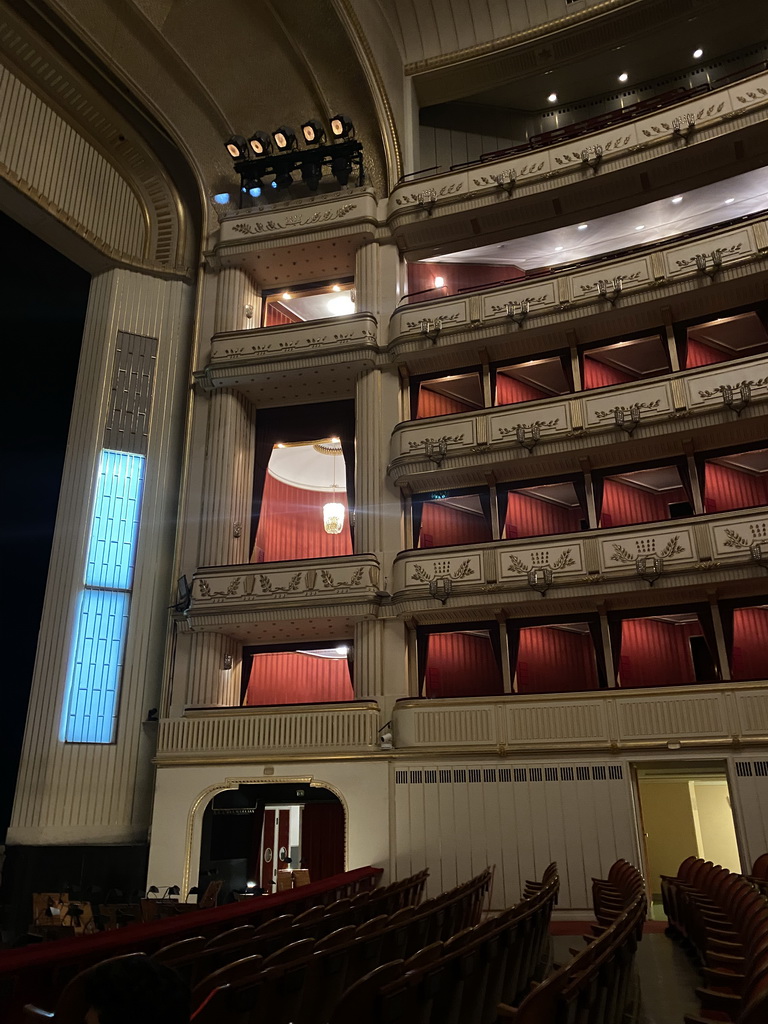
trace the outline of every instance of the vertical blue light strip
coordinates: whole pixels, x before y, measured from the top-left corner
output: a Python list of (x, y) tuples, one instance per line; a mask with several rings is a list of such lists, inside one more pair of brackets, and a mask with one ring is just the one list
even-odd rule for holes
[(104, 450), (101, 454), (92, 518), (83, 590), (79, 594), (62, 721), (62, 739), (71, 742), (109, 743), (114, 739), (120, 682), (128, 623), (138, 531), (145, 458), (131, 453)]

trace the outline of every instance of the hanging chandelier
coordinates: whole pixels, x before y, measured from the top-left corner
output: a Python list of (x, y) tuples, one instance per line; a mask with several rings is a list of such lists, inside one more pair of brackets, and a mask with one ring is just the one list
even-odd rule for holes
[[(330, 535), (337, 535), (342, 532), (344, 525), (345, 507), (341, 502), (331, 501), (324, 504), (322, 510), (324, 531)], [(340, 456), (342, 451), (339, 438), (333, 437), (330, 443), (324, 443), (315, 446), (317, 450), (322, 450), (325, 454), (329, 454), (334, 458), (333, 469), (333, 477), (332, 492), (337, 492), (335, 457)]]

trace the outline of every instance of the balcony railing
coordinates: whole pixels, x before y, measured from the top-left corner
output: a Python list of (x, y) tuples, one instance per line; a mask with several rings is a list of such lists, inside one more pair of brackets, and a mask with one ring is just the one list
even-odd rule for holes
[(428, 609), (451, 598), (451, 608), (461, 604), (463, 595), (476, 605), (479, 594), (493, 600), (527, 600), (537, 593), (556, 596), (558, 589), (611, 592), (631, 586), (680, 586), (680, 576), (715, 578), (719, 573), (742, 569), (753, 575), (768, 566), (768, 508), (584, 532), (411, 551), (398, 554), (394, 566), (394, 601), (424, 602)]
[(188, 709), (182, 718), (160, 720), (156, 760), (161, 763), (204, 760), (210, 762), (238, 757), (245, 761), (283, 754), (327, 755), (341, 751), (365, 753), (378, 749), (379, 711), (376, 702), (353, 702), (338, 704), (321, 704), (256, 708)]
[(741, 119), (768, 103), (768, 72), (762, 72), (703, 95), (686, 96), (673, 104), (628, 121), (605, 126), (597, 123), (577, 139), (541, 140), (545, 145), (521, 151), (499, 154), (498, 158), (442, 173), (423, 176), (402, 182), (392, 192), (389, 204), (390, 217), (396, 227), (403, 219), (426, 213), (434, 214), (470, 199), (483, 198), (499, 193), (513, 194), (515, 189), (576, 172), (592, 173), (598, 162), (602, 171), (614, 163), (619, 167), (656, 155), (652, 150), (665, 142), (675, 144), (690, 134), (718, 126), (721, 131), (732, 131), (742, 127)]
[(687, 687), (664, 687), (645, 691), (613, 689), (598, 692), (477, 698), (405, 700), (396, 703), (393, 715), (395, 741), (397, 749), (418, 749), (441, 748), (515, 753), (546, 750), (674, 750), (768, 742), (768, 683), (710, 683)]
[(729, 394), (741, 402), (741, 385), (749, 387), (749, 404), (762, 405), (768, 398), (768, 353), (659, 377), (535, 401), (498, 406), (473, 413), (464, 413), (407, 421), (397, 426), (392, 434), (390, 476), (400, 486), (414, 475), (438, 471), (446, 461), (469, 455), (480, 468), (489, 461), (497, 461), (505, 453), (527, 455), (533, 442), (541, 452), (554, 442), (560, 451), (564, 444), (580, 449), (623, 435), (623, 427), (640, 431), (656, 423), (691, 430), (697, 418), (719, 410), (733, 416), (725, 402)]

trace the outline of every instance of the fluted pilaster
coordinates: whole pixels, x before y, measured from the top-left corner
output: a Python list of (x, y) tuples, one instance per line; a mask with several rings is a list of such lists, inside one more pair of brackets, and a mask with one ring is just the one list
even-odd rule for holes
[(399, 491), (389, 482), (387, 476), (390, 436), (399, 419), (399, 381), (394, 371), (374, 369), (361, 374), (356, 383), (356, 448), (366, 457), (358, 459), (356, 469), (356, 535), (355, 544), (358, 553), (373, 552), (379, 557), (383, 576), (391, 577), (390, 567), (397, 552), (402, 549), (402, 517)]
[(391, 717), (391, 709), (395, 700), (409, 695), (406, 655), (407, 648), (404, 622), (396, 619), (379, 619), (355, 624), (354, 642), (355, 646), (354, 681), (356, 699), (377, 699), (381, 707), (383, 720)]
[[(239, 268), (225, 267), (219, 272), (216, 299), (215, 333), (248, 329), (258, 327), (260, 322), (260, 296), (253, 281), (246, 271)], [(246, 316), (246, 307), (252, 307), (252, 317)]]
[(358, 312), (369, 312), (375, 315), (379, 321), (380, 326), (386, 325), (399, 300), (401, 292), (402, 265), (397, 247), (393, 244), (381, 245), (375, 242), (369, 242), (357, 249), (355, 272), (356, 304)]
[(211, 394), (206, 447), (206, 459), (202, 503), (202, 526), (199, 565), (223, 565), (240, 564), (249, 560), (250, 512), (254, 454), (254, 418), (251, 403), (232, 389), (220, 389)]
[[(188, 649), (188, 670), (185, 702), (187, 706), (236, 706), (240, 704), (240, 667), (242, 651), (239, 642), (226, 635), (202, 632), (183, 635), (179, 639)], [(226, 667), (228, 658), (231, 658), (231, 667)]]

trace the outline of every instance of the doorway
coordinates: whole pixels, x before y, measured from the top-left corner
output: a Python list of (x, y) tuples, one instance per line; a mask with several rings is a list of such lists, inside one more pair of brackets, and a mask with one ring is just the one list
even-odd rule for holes
[(661, 910), (661, 875), (676, 875), (680, 863), (688, 856), (697, 856), (738, 873), (741, 867), (725, 762), (707, 761), (682, 763), (645, 763), (635, 767), (645, 862), (645, 875), (652, 904), (652, 915), (656, 920), (664, 916)]
[(291, 886), (291, 873), (299, 868), (309, 871), (309, 881), (317, 881), (345, 871), (345, 812), (341, 801), (327, 789), (305, 783), (248, 783), (219, 793), (210, 801), (203, 815), (200, 865), (197, 885), (201, 892), (213, 881), (222, 882), (219, 902), (230, 902), (259, 893), (268, 894)]

